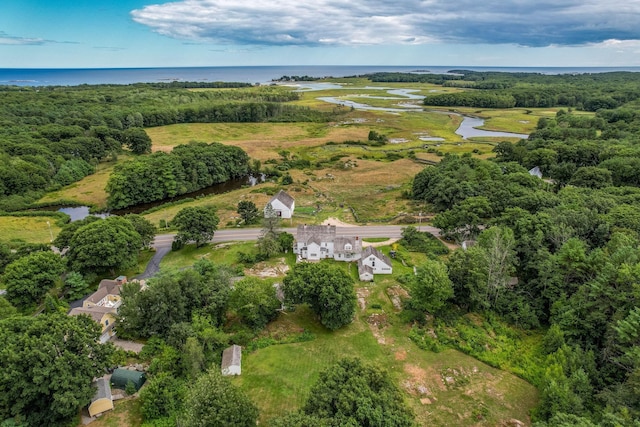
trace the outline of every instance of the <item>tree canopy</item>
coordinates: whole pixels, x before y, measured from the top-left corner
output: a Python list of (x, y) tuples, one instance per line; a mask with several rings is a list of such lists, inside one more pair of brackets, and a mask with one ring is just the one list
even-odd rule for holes
[(59, 312), (31, 317), (12, 317), (0, 321), (0, 340), (2, 344), (0, 351), (0, 418), (14, 418), (31, 426), (55, 426), (66, 425), (78, 412), (78, 408), (87, 405), (95, 393), (92, 383), (93, 379), (104, 375), (104, 369), (110, 366), (110, 357), (113, 351), (112, 344), (99, 344), (100, 326), (88, 316), (68, 316)]
[(318, 380), (311, 390), (308, 399), (303, 408), (304, 413), (323, 419), (329, 419), (331, 426), (410, 427), (414, 425), (413, 413), (404, 403), (402, 395), (397, 387), (386, 372), (375, 366), (365, 364), (358, 359), (342, 359), (322, 372)]
[(203, 206), (188, 207), (179, 211), (173, 219), (171, 224), (178, 229), (176, 240), (183, 243), (191, 242), (192, 241), (196, 243), (196, 247), (200, 247), (210, 241), (213, 237), (219, 223), (219, 219), (213, 207)]
[(188, 391), (185, 400), (185, 413), (180, 424), (189, 427), (229, 426), (250, 427), (255, 426), (258, 415), (258, 409), (252, 401), (226, 378), (222, 376), (218, 369), (212, 369), (197, 380)]
[(287, 274), (283, 282), (283, 288), (286, 299), (292, 303), (308, 303), (312, 309), (319, 317), (322, 324), (329, 329), (335, 330), (351, 322), (354, 316), (356, 308), (356, 297), (353, 279), (343, 270), (328, 263), (298, 263)]
[(15, 307), (25, 307), (40, 302), (44, 296), (55, 284), (60, 278), (65, 269), (64, 263), (60, 256), (51, 252), (46, 252), (35, 252), (19, 259), (13, 262), (6, 267), (3, 281), (6, 286), (7, 294), (7, 298)]
[(137, 257), (142, 245), (142, 239), (131, 223), (125, 218), (112, 216), (82, 226), (75, 231), (69, 243), (70, 248), (68, 255), (70, 265), (76, 271), (83, 273), (91, 272), (98, 273), (109, 272), (113, 275), (118, 270), (122, 270), (131, 267), (137, 263)]

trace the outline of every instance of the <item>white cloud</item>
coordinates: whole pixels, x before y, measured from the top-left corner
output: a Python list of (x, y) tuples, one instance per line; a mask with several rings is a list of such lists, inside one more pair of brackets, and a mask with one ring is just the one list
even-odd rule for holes
[(259, 0), (181, 0), (161, 4), (149, 5), (131, 12), (134, 21), (147, 26), (159, 33), (171, 37), (206, 42), (253, 45), (370, 45), (421, 44), (437, 42), (474, 43), (505, 43), (533, 46), (566, 45), (571, 46), (601, 43), (607, 40), (627, 40), (640, 39), (640, 1), (616, 0), (542, 0), (538, 2), (519, 0), (460, 0), (456, 1), (446, 0)]
[(7, 35), (5, 32), (0, 31), (0, 45), (41, 45), (47, 42), (46, 40), (39, 38), (30, 38), (14, 36)]

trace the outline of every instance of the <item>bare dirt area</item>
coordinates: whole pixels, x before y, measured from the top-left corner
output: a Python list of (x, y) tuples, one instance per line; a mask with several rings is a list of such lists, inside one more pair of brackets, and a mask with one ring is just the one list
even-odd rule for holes
[(284, 258), (279, 258), (276, 264), (262, 262), (257, 264), (250, 268), (244, 269), (245, 275), (263, 278), (276, 277), (281, 277), (285, 275), (290, 269), (286, 262)]
[(367, 298), (370, 294), (370, 290), (367, 288), (359, 288), (356, 290), (358, 305), (363, 312), (366, 308), (366, 300)]
[(374, 313), (367, 318), (367, 322), (370, 329), (379, 344), (384, 345), (390, 345), (394, 343), (394, 339), (385, 336), (384, 332), (389, 324), (388, 316), (384, 313)]
[(408, 292), (403, 288), (398, 285), (391, 287), (387, 288), (386, 292), (390, 299), (393, 305), (395, 310), (400, 311), (402, 310), (402, 300), (409, 298)]
[(330, 217), (321, 223), (321, 225), (332, 225), (338, 227), (357, 227), (358, 225), (351, 224), (344, 222), (337, 218), (333, 217)]

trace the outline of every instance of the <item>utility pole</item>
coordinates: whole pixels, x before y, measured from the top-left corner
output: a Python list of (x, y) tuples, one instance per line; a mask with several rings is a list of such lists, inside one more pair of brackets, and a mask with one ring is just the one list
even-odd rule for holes
[(421, 229), (421, 223), (422, 213), (420, 210), (419, 215), (419, 225), (418, 230), (420, 233)]

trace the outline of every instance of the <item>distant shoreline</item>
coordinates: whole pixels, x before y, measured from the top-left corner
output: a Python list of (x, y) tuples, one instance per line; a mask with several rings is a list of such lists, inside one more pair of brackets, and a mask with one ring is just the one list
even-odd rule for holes
[(414, 65), (412, 66), (251, 66), (191, 67), (108, 68), (23, 68), (0, 68), (0, 85), (31, 86), (73, 86), (85, 84), (119, 84), (152, 83), (178, 81), (230, 82), (259, 83), (267, 83), (284, 76), (341, 77), (379, 72), (428, 72), (439, 74), (452, 70), (459, 70), (517, 72), (552, 74), (571, 74), (594, 73), (621, 71), (640, 72), (640, 66), (632, 67), (539, 67), (439, 66)]

